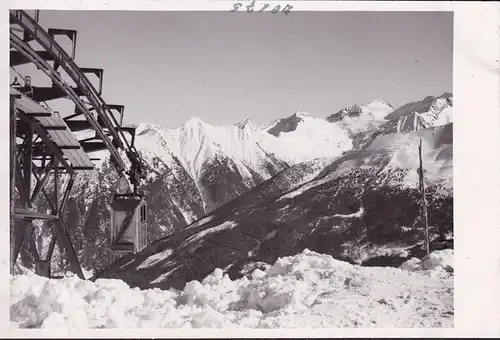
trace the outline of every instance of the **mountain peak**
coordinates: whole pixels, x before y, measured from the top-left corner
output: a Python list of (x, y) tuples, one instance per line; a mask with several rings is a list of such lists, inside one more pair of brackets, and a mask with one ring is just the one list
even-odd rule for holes
[(196, 117), (192, 117), (184, 123), (184, 128), (188, 128), (199, 127), (206, 124), (202, 121), (202, 120)]
[(298, 126), (300, 122), (302, 122), (304, 117), (310, 117), (310, 115), (297, 111), (291, 116), (278, 120), (271, 128), (267, 130), (267, 132), (277, 137), (282, 133), (290, 132), (295, 131)]
[(308, 113), (300, 111), (296, 111), (293, 115), (292, 117), (301, 118), (307, 117), (311, 117)]
[(242, 121), (235, 124), (236, 126), (243, 130), (244, 129), (247, 127), (252, 127), (254, 126), (250, 118), (248, 117)]
[(338, 122), (344, 120), (345, 117), (352, 119), (363, 119), (365, 120), (369, 118), (378, 121), (384, 119), (385, 116), (391, 112), (394, 111), (394, 107), (387, 101), (379, 97), (367, 103), (362, 105), (355, 103), (353, 105), (346, 107), (327, 117), (328, 122)]
[(377, 107), (386, 106), (390, 108), (394, 108), (388, 101), (384, 99), (379, 97), (362, 106), (369, 107)]
[(136, 127), (136, 132), (135, 130), (136, 135), (139, 135), (144, 134), (150, 131), (158, 131), (162, 129), (160, 125), (156, 124), (148, 123), (139, 123)]
[(453, 106), (453, 99), (452, 94), (448, 93), (444, 93), (438, 97), (431, 96), (427, 96), (423, 99), (418, 101), (408, 103), (396, 109), (392, 112), (386, 117), (388, 120), (397, 119), (404, 116), (415, 113), (421, 114), (427, 112), (431, 110), (440, 110), (447, 106)]

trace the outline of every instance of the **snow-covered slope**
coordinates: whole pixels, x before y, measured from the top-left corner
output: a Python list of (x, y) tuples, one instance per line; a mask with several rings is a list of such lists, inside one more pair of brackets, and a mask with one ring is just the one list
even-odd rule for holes
[[(139, 124), (136, 134), (136, 144), (142, 150), (149, 150), (160, 147), (167, 150), (178, 158), (194, 180), (198, 180), (206, 162), (219, 156), (230, 158), (234, 163), (240, 175), (245, 178), (252, 179), (253, 175), (250, 171), (254, 171), (266, 179), (275, 174), (269, 169), (268, 164), (272, 162), (263, 150), (257, 147), (254, 135), (257, 130), (250, 121), (238, 125), (226, 126), (213, 126), (204, 122), (197, 118), (190, 118), (182, 127), (175, 129), (164, 129), (158, 126), (147, 124)], [(151, 135), (156, 135), (152, 140)], [(161, 139), (161, 145), (157, 142)]]
[(355, 105), (343, 109), (331, 115), (327, 118), (328, 122), (337, 123), (349, 132), (351, 136), (371, 130), (387, 122), (386, 117), (395, 109), (388, 103), (382, 99), (378, 99), (364, 105), (353, 104)]
[[(199, 179), (204, 165), (209, 160), (214, 158), (218, 155), (223, 155), (230, 158), (234, 161), (239, 173), (245, 178), (252, 178), (252, 174), (249, 172), (248, 167), (257, 171), (268, 179), (272, 174), (268, 172), (267, 168), (263, 167), (263, 161), (266, 157), (263, 151), (257, 149), (251, 138), (254, 130), (249, 122), (242, 127), (236, 126), (213, 126), (206, 123), (197, 118), (190, 118), (181, 128), (169, 130), (157, 129), (162, 135), (166, 145), (180, 160), (185, 166), (194, 179)], [(144, 132), (142, 123), (138, 128), (137, 136), (142, 136)], [(139, 142), (143, 138), (137, 138)]]
[(315, 118), (305, 113), (297, 112), (289, 117), (275, 121), (273, 124), (264, 128), (259, 135), (259, 142), (263, 149), (290, 164), (296, 164), (318, 158), (330, 157), (334, 158), (339, 156), (344, 152), (352, 149), (352, 141), (348, 134), (342, 127), (337, 124), (332, 124), (321, 118)]
[[(295, 256), (280, 258), (266, 270), (255, 269), (249, 276), (236, 280), (231, 280), (222, 269), (216, 269), (202, 280), (189, 282), (182, 291), (173, 290), (137, 290), (118, 280), (82, 281), (74, 277), (52, 280), (30, 275), (11, 276), (10, 301), (10, 316), (11, 326), (23, 328), (162, 328), (315, 328), (352, 327), (453, 327), (453, 274), (439, 268), (421, 271), (410, 271), (394, 268), (364, 268), (336, 260), (329, 256), (305, 250)], [(430, 254), (435, 258), (444, 257), (438, 252)]]
[(451, 94), (446, 93), (438, 97), (429, 96), (419, 101), (409, 103), (391, 112), (382, 120), (380, 120), (370, 128), (354, 136), (353, 144), (355, 145), (355, 148), (360, 148), (376, 136), (383, 134), (389, 134), (401, 132), (409, 132), (441, 126), (452, 123), (452, 111), (453, 99)]
[(410, 103), (405, 105), (390, 113), (387, 117), (390, 121), (381, 127), (381, 131), (387, 133), (406, 131), (414, 131), (431, 127), (445, 125), (452, 122), (452, 111), (453, 99), (451, 94), (446, 93), (438, 97), (429, 96), (420, 101)]
[[(231, 159), (242, 177), (251, 180), (254, 176), (253, 171), (264, 179), (268, 179), (284, 168), (283, 163), (294, 164), (324, 157), (337, 157), (343, 152), (351, 149), (352, 143), (346, 132), (338, 124), (329, 124), (326, 120), (298, 112), (291, 116), (278, 120), (271, 124), (262, 128), (255, 127), (249, 119), (237, 124), (229, 126), (213, 126), (196, 118), (191, 118), (182, 127), (175, 129), (166, 129), (150, 124), (139, 124), (137, 131), (136, 143), (140, 149), (149, 150), (157, 150), (158, 138), (162, 139), (161, 146), (177, 157), (194, 179), (198, 180), (206, 163), (219, 156)], [(150, 137), (156, 135), (155, 139)]]
[[(164, 169), (168, 169), (175, 179), (185, 178), (186, 174), (190, 177), (203, 201), (206, 213), (235, 198), (255, 187), (291, 166), (321, 158), (333, 161), (343, 154), (366, 144), (373, 134), (387, 133), (413, 130), (409, 127), (425, 128), (442, 125), (451, 122), (451, 97), (444, 95), (438, 98), (428, 97), (419, 102), (411, 103), (396, 110), (384, 100), (378, 99), (363, 105), (355, 105), (337, 112), (326, 119), (312, 117), (307, 113), (299, 112), (263, 127), (256, 127), (249, 118), (235, 125), (223, 126), (214, 126), (195, 118), (191, 118), (181, 127), (174, 129), (166, 129), (157, 125), (143, 123), (138, 125), (136, 133), (136, 145), (150, 163), (153, 158), (157, 158)], [(411, 125), (410, 121), (419, 123)], [(181, 210), (190, 210), (186, 207)]]
[(309, 161), (319, 158), (329, 158), (333, 160), (352, 148), (351, 139), (342, 127), (320, 118), (315, 118), (303, 113), (296, 113), (292, 116), (277, 121), (263, 128), (256, 127), (249, 119), (231, 126), (213, 126), (196, 118), (191, 118), (182, 127), (175, 129), (165, 129), (157, 125), (147, 124), (138, 124), (136, 135), (136, 145), (146, 158), (158, 157), (168, 169), (173, 164), (181, 166), (195, 182), (204, 200), (207, 212), (238, 196), (277, 174), (291, 165)]
[(157, 125), (141, 124), (137, 127), (136, 136), (136, 146), (145, 155), (146, 159), (156, 156), (161, 160), (166, 168), (175, 168), (182, 172), (186, 172), (195, 183), (205, 203), (206, 212), (234, 198), (285, 168), (286, 164), (275, 159), (260, 148), (253, 137), (257, 130), (249, 121), (243, 124), (230, 126), (213, 126), (195, 118), (191, 118), (182, 127), (175, 129), (165, 129)]
[[(362, 169), (375, 168), (380, 175), (388, 172), (392, 169), (411, 169), (416, 171), (410, 171), (403, 177), (398, 180), (408, 186), (414, 185), (418, 180), (418, 174), (416, 170), (419, 165), (418, 145), (422, 139), (422, 157), (425, 170), (425, 180), (429, 183), (434, 183), (438, 181), (448, 181), (452, 180), (453, 156), (453, 124), (412, 132), (403, 133), (382, 134), (375, 137), (370, 144), (359, 150), (354, 151), (326, 168), (326, 172), (331, 172), (334, 177), (357, 168)], [(451, 181), (446, 187), (452, 187)]]
[[(125, 257), (113, 265), (103, 276), (122, 278), (133, 286), (148, 287), (183, 287), (185, 283), (193, 279), (199, 280), (217, 268), (226, 268), (232, 278), (239, 278), (242, 269), (251, 263), (261, 262), (274, 263), (278, 257), (296, 254), (306, 248), (354, 263), (391, 265), (398, 266), (412, 257), (422, 257), (422, 242), (417, 174), (419, 140), (423, 139), (423, 157), (429, 204), (428, 210), (431, 229), (432, 247), (438, 247), (453, 231), (452, 148), (452, 124), (419, 131), (374, 136), (363, 148), (346, 153), (322, 170), (312, 170), (310, 177), (298, 169), (296, 179), (286, 181), (286, 174), (293, 176), (296, 167), (300, 168), (304, 163), (293, 166), (271, 180), (253, 189), (212, 212), (209, 217), (160, 241), (133, 257)], [(170, 255), (150, 268), (138, 268), (141, 262), (167, 249), (173, 250)]]

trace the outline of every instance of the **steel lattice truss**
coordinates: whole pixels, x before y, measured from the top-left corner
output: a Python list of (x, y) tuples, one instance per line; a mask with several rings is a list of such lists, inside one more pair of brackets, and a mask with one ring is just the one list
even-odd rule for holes
[[(21, 10), (10, 10), (10, 67), (32, 63), (52, 81), (52, 87), (31, 86), (30, 78), (23, 79), (24, 85), (15, 80), (10, 89), (11, 147), (10, 163), (11, 167), (11, 223), (15, 224), (13, 228), (11, 267), (15, 264), (20, 248), (35, 220), (43, 221), (48, 229), (53, 232), (47, 255), (42, 259), (34, 244), (27, 245), (36, 261), (36, 270), (39, 275), (50, 276), (50, 264), (56, 241), (64, 249), (72, 269), (80, 278), (84, 278), (65, 223), (61, 218), (78, 172), (92, 170), (95, 166), (87, 153), (102, 150), (109, 151), (111, 161), (120, 175), (127, 177), (136, 195), (138, 186), (144, 177), (145, 165), (134, 146), (135, 128), (122, 127), (124, 106), (108, 104), (101, 98), (103, 69), (78, 67), (74, 60), (76, 47), (76, 31), (63, 29), (44, 29), (38, 23), (38, 14), (34, 18)], [(51, 111), (41, 103), (60, 98), (65, 98), (74, 103), (74, 111), (64, 116)], [(73, 44), (69, 55), (56, 41), (56, 37), (62, 35), (70, 38)], [(50, 212), (36, 210), (37, 203), (43, 197), (50, 207)], [(78, 140), (75, 131), (93, 131), (93, 137)], [(99, 80), (98, 90), (87, 78), (87, 74), (96, 75)], [(75, 85), (70, 85), (60, 74), (60, 70), (67, 74)], [(132, 134), (131, 142), (126, 138), (125, 133)], [(52, 192), (48, 192), (47, 186), (51, 182)]]

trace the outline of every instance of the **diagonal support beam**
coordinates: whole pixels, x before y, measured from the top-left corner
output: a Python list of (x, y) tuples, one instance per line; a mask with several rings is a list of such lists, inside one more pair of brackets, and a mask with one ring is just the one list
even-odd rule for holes
[[(41, 191), (49, 205), (52, 211), (56, 211), (55, 207), (50, 197), (46, 191), (45, 188), (42, 187)], [(33, 173), (35, 179), (39, 181), (40, 179), (39, 175), (37, 173)]]
[(52, 258), (55, 247), (56, 242), (57, 238), (54, 234), (53, 234), (51, 238), (50, 245), (49, 243), (48, 251), (46, 256), (46, 260), (50, 262)]
[[(11, 270), (13, 269), (18, 257), (20, 250), (21, 247), (24, 241), (26, 233), (26, 228), (25, 224), (28, 222), (24, 221), (19, 221), (18, 223), (24, 225), (17, 225), (14, 221), (14, 229), (13, 227), (12, 231), (14, 234), (14, 238), (11, 257)], [(15, 221), (14, 216), (12, 216), (10, 220)]]
[(29, 239), (26, 245), (27, 249), (26, 250), (32, 254), (33, 257), (37, 262), (40, 258), (37, 250), (32, 236), (34, 233), (32, 222), (29, 220), (21, 220), (17, 226), (16, 224), (16, 231), (14, 234), (14, 245), (12, 254), (11, 263), (12, 269), (17, 260), (21, 247), (25, 241), (27, 235)]
[[(36, 202), (36, 201), (44, 188), (50, 176), (50, 171), (51, 171), (53, 167), (53, 163), (52, 161), (47, 164), (43, 170), (42, 174), (39, 175), (40, 177), (36, 176), (35, 177), (36, 172), (36, 168), (35, 164), (31, 165), (33, 166), (33, 174), (37, 182), (33, 191), (32, 198), (31, 196), (31, 201), (32, 203)], [(40, 179), (41, 176), (43, 176), (44, 177)]]
[(63, 195), (62, 200), (59, 206), (59, 209), (58, 213), (60, 216), (63, 211), (64, 211), (69, 198), (70, 193), (72, 189), (74, 182), (74, 178), (71, 176), (66, 186), (66, 188)]
[(60, 244), (65, 250), (69, 260), (71, 268), (72, 268), (73, 272), (77, 274), (80, 279), (85, 280), (76, 252), (73, 246), (66, 225), (61, 218), (56, 224), (57, 229), (58, 227), (58, 232)]
[(35, 132), (38, 134), (45, 144), (54, 155), (58, 161), (62, 163), (62, 164), (66, 169), (69, 173), (73, 174), (73, 171), (70, 165), (66, 162), (62, 153), (59, 147), (49, 138), (44, 130), (33, 120), (23, 115), (19, 115), (20, 119), (30, 124)]

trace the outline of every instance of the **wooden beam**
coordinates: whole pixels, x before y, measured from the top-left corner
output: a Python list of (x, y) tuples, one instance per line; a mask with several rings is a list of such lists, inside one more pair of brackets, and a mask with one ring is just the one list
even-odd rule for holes
[[(17, 66), (25, 64), (30, 62), (30, 60), (23, 55), (23, 54), (18, 51), (10, 51), (10, 66)], [(42, 58), (46, 60), (54, 60), (54, 57), (47, 51), (36, 51), (37, 54)]]
[(85, 143), (81, 143), (83, 150), (87, 153), (95, 152), (98, 151), (102, 151), (107, 149), (105, 144), (102, 142), (83, 142)]
[[(32, 91), (32, 97), (34, 101), (39, 102), (44, 102), (52, 100), (61, 99), (66, 97), (67, 95), (64, 90), (57, 86), (52, 85), (48, 87), (30, 86), (30, 90)], [(74, 88), (75, 92), (81, 92), (76, 88)]]
[(67, 126), (48, 126), (42, 125), (43, 128), (47, 130), (53, 130), (62, 131), (67, 130)]
[(57, 146), (62, 150), (77, 150), (81, 148), (81, 146), (79, 145), (57, 145), (56, 143), (56, 147)]
[[(34, 157), (33, 160), (36, 161), (40, 162), (44, 160), (45, 159), (46, 161), (46, 157), (40, 156), (36, 156), (38, 157)], [(94, 161), (98, 161), (102, 160), (102, 158), (96, 157), (89, 157), (89, 160)], [(69, 161), (69, 158), (65, 157), (64, 156), (64, 160)], [(44, 166), (40, 166), (39, 168), (44, 168)], [(64, 169), (64, 167), (59, 167), (62, 168)], [(48, 154), (45, 156), (49, 156)]]
[(81, 112), (77, 112), (75, 113), (74, 113), (63, 118), (64, 121), (66, 121), (70, 119), (78, 117), (84, 114)]
[(93, 129), (92, 125), (86, 120), (65, 120), (69, 129), (72, 131), (80, 131)]
[(26, 116), (31, 118), (38, 117), (50, 117), (52, 116), (51, 112), (48, 111), (44, 112), (25, 112), (22, 110), (18, 110), (20, 111)]
[(90, 82), (80, 71), (78, 67), (66, 54), (62, 47), (49, 39), (44, 39), (37, 30), (38, 25), (32, 19), (27, 16), (23, 16), (23, 11), (10, 11), (10, 16), (26, 29), (32, 29), (32, 33), (38, 42), (49, 50), (64, 57), (64, 61), (61, 65), (77, 86), (84, 91), (91, 106), (96, 108), (97, 113), (104, 122), (112, 135), (113, 142), (104, 136), (103, 128), (99, 126), (95, 118), (84, 105), (82, 101), (68, 84), (61, 79), (60, 74), (55, 71), (49, 64), (32, 53), (31, 47), (22, 42), (21, 39), (11, 32), (10, 37), (11, 46), (32, 57), (33, 62), (42, 68), (46, 69), (48, 74), (55, 83), (64, 88), (68, 95), (79, 107), (84, 113), (87, 119), (93, 126), (96, 132), (102, 137), (106, 144), (112, 157), (115, 158), (116, 167), (117, 172), (122, 173), (127, 167), (120, 154), (119, 149), (123, 149), (129, 147), (128, 142), (113, 123), (108, 116), (115, 117), (102, 107), (102, 101)]
[[(71, 168), (75, 171), (78, 171), (93, 170), (96, 168), (93, 166), (74, 166)], [(61, 170), (65, 170), (65, 168), (63, 167), (59, 167), (56, 169)]]
[(14, 217), (17, 219), (41, 219), (50, 220), (59, 219), (59, 215), (52, 215), (38, 212), (24, 209), (16, 208), (15, 211)]
[(114, 251), (133, 252), (134, 246), (133, 244), (124, 244), (116, 243), (110, 245), (110, 250)]
[(20, 114), (20, 118), (24, 121), (31, 124), (33, 128), (37, 133), (56, 158), (61, 162), (68, 172), (72, 174), (73, 172), (70, 165), (64, 160), (64, 157), (59, 147), (49, 138), (44, 130), (35, 122), (31, 119), (25, 116), (21, 115)]

